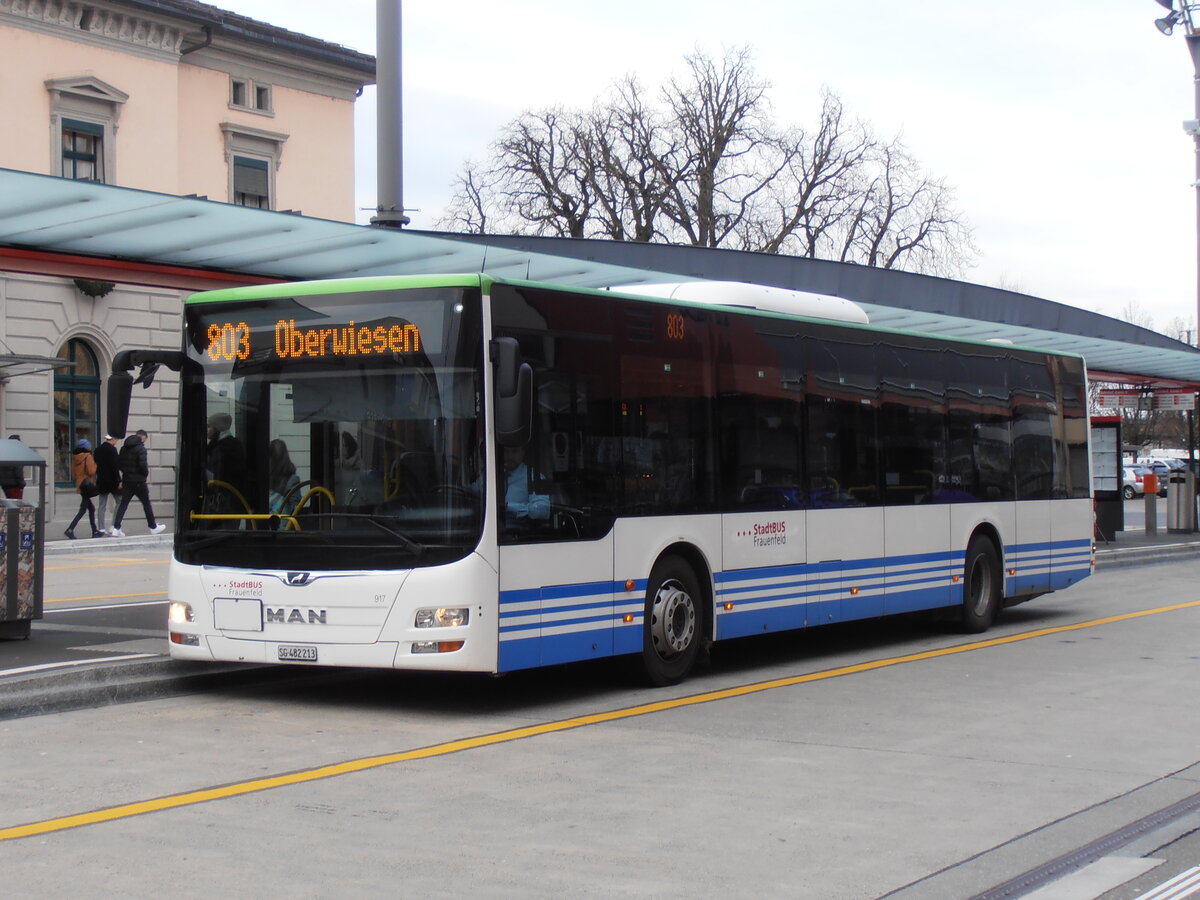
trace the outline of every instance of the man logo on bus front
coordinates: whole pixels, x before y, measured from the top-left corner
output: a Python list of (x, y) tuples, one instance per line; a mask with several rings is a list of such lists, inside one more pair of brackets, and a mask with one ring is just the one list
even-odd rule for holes
[(309, 582), (311, 575), (309, 572), (287, 572), (287, 584), (290, 586), (304, 586)]

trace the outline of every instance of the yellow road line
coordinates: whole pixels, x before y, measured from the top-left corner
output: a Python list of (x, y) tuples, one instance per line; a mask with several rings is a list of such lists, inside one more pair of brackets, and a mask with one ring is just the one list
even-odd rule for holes
[(44, 604), (99, 600), (125, 599), (141, 597), (161, 596), (165, 597), (167, 593), (165, 590), (148, 592), (77, 597), (47, 599), (43, 601)]
[(924, 661), (1059, 634), (1200, 606), (1198, 600), (1066, 625), (1049, 627), (950, 647), (865, 662), (807, 674), (787, 677), (571, 718), (441, 743), (422, 748), (356, 759), (294, 772), (104, 808), (98, 810), (0, 829), (0, 841), (46, 834), (83, 826), (115, 821), (149, 813), (244, 795), (275, 788), (301, 784), (409, 761), (424, 759), (610, 722), (854, 674), (873, 671), (906, 663)]
[(78, 569), (87, 569), (117, 567), (142, 566), (157, 566), (168, 565), (170, 561), (154, 560), (140, 560), (132, 561), (124, 560), (126, 561), (114, 562), (95, 563), (86, 565), (75, 565), (51, 566), (45, 567), (44, 571), (48, 572), (59, 571), (68, 571)]

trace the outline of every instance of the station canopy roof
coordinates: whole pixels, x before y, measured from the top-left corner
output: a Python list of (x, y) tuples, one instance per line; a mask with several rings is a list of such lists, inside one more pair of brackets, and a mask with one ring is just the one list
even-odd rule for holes
[(843, 297), (862, 305), (875, 325), (958, 337), (1000, 341), (1085, 356), (1091, 377), (1166, 389), (1200, 389), (1200, 350), (1157, 333), (1100, 314), (1009, 291), (940, 278), (811, 259), (689, 247), (594, 240), (452, 234), (371, 227), (209, 201), (0, 169), (0, 247), (285, 280), (301, 280), (374, 275), (486, 272), (492, 275), (595, 288), (699, 279), (758, 283)]

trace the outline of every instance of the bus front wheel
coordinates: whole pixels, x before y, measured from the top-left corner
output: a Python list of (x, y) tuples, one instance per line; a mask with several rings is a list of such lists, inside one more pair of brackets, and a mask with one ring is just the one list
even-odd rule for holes
[(644, 673), (650, 684), (657, 686), (676, 684), (686, 676), (696, 660), (702, 641), (703, 624), (699, 583), (691, 567), (678, 556), (665, 556), (654, 567), (649, 578), (644, 620), (644, 636), (642, 658)]
[(961, 620), (963, 631), (975, 634), (985, 632), (994, 621), (1002, 600), (1002, 583), (1000, 559), (995, 546), (988, 538), (978, 535), (970, 541), (966, 555), (964, 575)]

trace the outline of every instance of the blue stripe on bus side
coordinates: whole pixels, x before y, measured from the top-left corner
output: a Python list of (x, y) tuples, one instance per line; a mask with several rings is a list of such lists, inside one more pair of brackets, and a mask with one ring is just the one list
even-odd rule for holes
[[(499, 625), (500, 639), (498, 670), (504, 671), (635, 651), (626, 647), (631, 643), (630, 631), (636, 638), (640, 650), (641, 632), (641, 613), (646, 583), (644, 579), (634, 583), (636, 615), (633, 622), (627, 624), (620, 621), (631, 605), (623, 582), (595, 582), (503, 591), (500, 595)], [(619, 647), (615, 639), (618, 633), (622, 636)]]
[[(544, 622), (547, 615), (599, 609), (611, 610), (612, 604), (612, 596), (610, 593), (605, 599), (589, 602), (562, 602), (552, 605), (544, 603), (539, 607), (514, 609), (511, 605), (507, 608), (502, 604), (500, 611), (501, 630), (505, 630), (504, 621), (534, 615), (540, 616)], [(514, 627), (524, 627), (519, 625)]]
[[(961, 550), (891, 557), (878, 557), (714, 572), (717, 640), (838, 621), (848, 621), (890, 613), (955, 605), (959, 587), (949, 582), (950, 575), (962, 575), (966, 556)], [(498, 670), (503, 671), (605, 655), (641, 652), (643, 637), (643, 610), (647, 579), (636, 579), (632, 591), (625, 591), (625, 582), (596, 582), (502, 591), (500, 597), (500, 641)], [(1007, 578), (1008, 593), (1065, 587), (1090, 575), (1090, 540), (1011, 544), (1006, 551), (1006, 566), (1018, 568), (1018, 574)], [(724, 603), (733, 603), (732, 610), (723, 610)]]
[(515, 641), (502, 641), (499, 648), (499, 654), (497, 666), (498, 671), (510, 671), (541, 666), (541, 636), (534, 636)]

